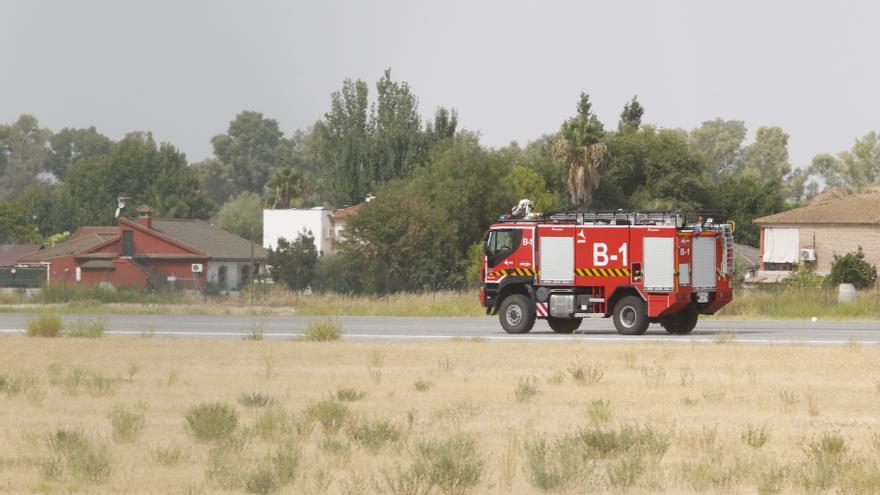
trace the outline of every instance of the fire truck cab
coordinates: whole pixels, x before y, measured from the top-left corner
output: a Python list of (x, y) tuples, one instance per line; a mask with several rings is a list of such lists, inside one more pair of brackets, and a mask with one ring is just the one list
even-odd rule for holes
[(505, 215), (485, 234), (480, 299), (488, 314), (498, 314), (502, 326), (509, 334), (529, 333), (537, 319), (545, 319), (556, 333), (573, 333), (584, 318), (612, 318), (618, 333), (626, 335), (642, 335), (651, 323), (660, 323), (669, 334), (688, 334), (694, 329), (700, 314), (713, 314), (732, 300), (731, 280), (733, 272), (733, 226), (719, 215), (695, 214), (691, 222), (684, 213), (662, 211), (595, 211), (591, 212), (526, 213), (517, 218)]

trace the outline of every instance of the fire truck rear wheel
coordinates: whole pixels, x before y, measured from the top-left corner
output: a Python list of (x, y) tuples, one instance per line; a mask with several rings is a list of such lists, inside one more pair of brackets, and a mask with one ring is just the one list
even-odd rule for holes
[(534, 306), (528, 297), (520, 294), (516, 294), (506, 297), (502, 302), (499, 309), (500, 322), (502, 326), (507, 333), (514, 334), (521, 334), (528, 333), (534, 325), (536, 316)]
[(647, 306), (644, 300), (635, 296), (625, 296), (618, 301), (614, 307), (613, 320), (618, 333), (625, 335), (639, 335), (644, 334), (647, 329), (649, 324), (649, 320), (647, 312)]
[(661, 318), (660, 322), (664, 329), (670, 334), (684, 335), (689, 334), (692, 332), (696, 325), (698, 320), (698, 315), (696, 312), (686, 309), (667, 317)]
[(562, 334), (571, 334), (580, 326), (582, 319), (578, 318), (563, 318), (549, 317), (548, 315), (547, 320), (549, 325), (554, 332)]

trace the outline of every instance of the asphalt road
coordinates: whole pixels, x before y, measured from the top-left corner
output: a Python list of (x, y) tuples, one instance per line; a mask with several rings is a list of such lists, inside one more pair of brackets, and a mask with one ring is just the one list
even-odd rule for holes
[[(795, 343), (817, 345), (840, 345), (856, 342), (880, 345), (880, 321), (843, 322), (825, 321), (777, 321), (701, 320), (691, 336), (668, 336), (659, 325), (652, 325), (644, 336), (618, 336), (610, 319), (585, 320), (574, 335), (556, 335), (544, 321), (538, 321), (532, 331), (525, 335), (507, 335), (496, 318), (390, 317), (339, 317), (345, 339), (381, 341), (417, 341), (448, 340), (456, 338), (479, 338), (491, 341), (550, 341), (607, 342), (658, 341), (667, 342), (711, 342), (731, 338), (738, 342), (761, 344), (780, 343)], [(65, 321), (73, 325), (78, 319), (106, 318), (107, 335), (147, 335), (185, 338), (240, 339), (256, 325), (261, 328), (265, 339), (288, 339), (303, 335), (311, 317), (204, 316), (151, 315), (64, 315)], [(0, 335), (23, 335), (29, 313), (0, 313)]]

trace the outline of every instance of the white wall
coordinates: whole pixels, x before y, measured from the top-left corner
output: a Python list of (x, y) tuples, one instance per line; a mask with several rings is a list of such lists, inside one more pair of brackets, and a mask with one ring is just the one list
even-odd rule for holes
[(318, 252), (326, 254), (332, 251), (332, 237), (333, 233), (331, 221), (332, 210), (317, 207), (312, 209), (281, 209), (263, 210), (263, 248), (274, 249), (279, 238), (284, 238), (289, 241), (293, 242), (304, 229), (311, 231), (315, 239), (315, 245)]

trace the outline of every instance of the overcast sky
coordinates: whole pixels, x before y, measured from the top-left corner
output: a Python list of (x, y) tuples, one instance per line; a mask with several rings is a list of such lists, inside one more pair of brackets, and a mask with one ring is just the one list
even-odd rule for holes
[(779, 125), (789, 134), (792, 163), (804, 167), (816, 153), (848, 150), (854, 139), (880, 127), (880, 67), (878, 63), (880, 3), (871, 1), (643, 1), (639, 2), (317, 1), (313, 2), (123, 1), (0, 1), (0, 122), (13, 122), (21, 112), (33, 114), (49, 129), (93, 126), (115, 140), (132, 130), (152, 131), (158, 140), (171, 141), (195, 161), (211, 156), (210, 137), (225, 130), (236, 113), (249, 108), (278, 120), (286, 133), (309, 126), (328, 110), (330, 94), (347, 78), (366, 80), (372, 89), (385, 68), (391, 67), (394, 79), (410, 82), (425, 119), (441, 104), (458, 109), (463, 127), (480, 132), (485, 145), (502, 146), (515, 139), (523, 144), (557, 128), (574, 111), (579, 91), (591, 93), (595, 110), (608, 127), (615, 127), (622, 105), (636, 93), (646, 108), (644, 120), (665, 127), (692, 128), (715, 117), (744, 120), (752, 136), (759, 125)]

